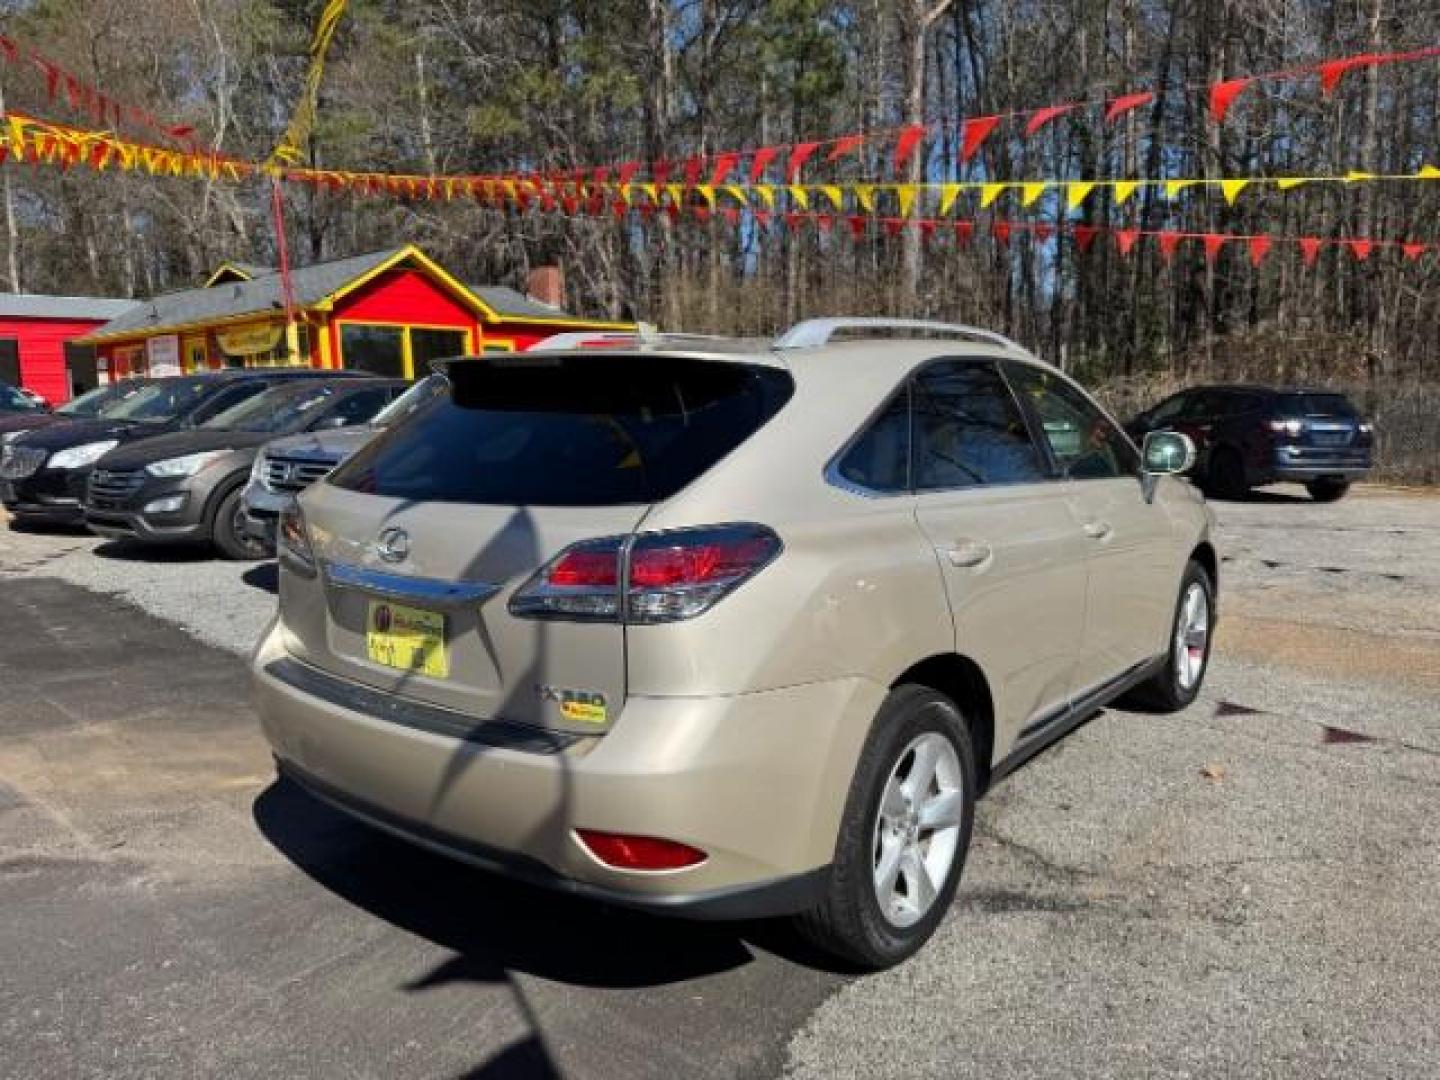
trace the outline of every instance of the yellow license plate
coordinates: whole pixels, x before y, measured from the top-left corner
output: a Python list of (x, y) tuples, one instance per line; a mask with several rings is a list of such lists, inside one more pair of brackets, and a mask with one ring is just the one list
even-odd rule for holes
[(366, 635), (367, 653), (371, 661), (390, 667), (439, 679), (449, 678), (449, 655), (445, 637), (445, 615), (387, 602), (371, 601), (368, 608)]

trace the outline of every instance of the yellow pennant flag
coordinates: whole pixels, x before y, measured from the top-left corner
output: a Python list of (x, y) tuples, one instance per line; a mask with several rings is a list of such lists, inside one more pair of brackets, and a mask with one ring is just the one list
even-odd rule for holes
[(734, 184), (728, 184), (723, 187), (723, 191), (728, 195), (737, 201), (740, 206), (748, 206), (748, 199), (745, 190), (741, 186)]
[(1123, 205), (1133, 196), (1140, 186), (1137, 181), (1118, 181), (1113, 186), (1113, 194), (1116, 205)]
[(1008, 185), (1004, 183), (985, 183), (981, 185), (981, 208), (987, 208), (992, 205), (995, 201), (1004, 191)]
[(703, 197), (710, 208), (714, 210), (715, 204), (715, 188), (711, 185), (695, 185), (697, 186), (693, 189)]
[(1079, 209), (1096, 186), (1094, 182), (1077, 182), (1066, 185), (1066, 195), (1067, 207), (1072, 210)]
[(1174, 200), (1181, 192), (1197, 183), (1195, 179), (1177, 179), (1164, 182), (1164, 189), (1167, 199)]
[(1285, 177), (1277, 179), (1276, 183), (1279, 190), (1286, 191), (1300, 186), (1307, 182), (1306, 178), (1300, 177)]
[(1046, 182), (1027, 182), (1022, 185), (1022, 195), (1021, 202), (1023, 207), (1030, 207), (1043, 195), (1047, 187)]
[(837, 213), (842, 212), (845, 208), (843, 191), (840, 185), (825, 185), (820, 188), (822, 192), (829, 200), (833, 208)]
[(942, 216), (948, 214), (955, 202), (961, 190), (961, 185), (953, 183), (941, 184), (941, 195), (938, 214)]
[(1227, 204), (1233, 205), (1240, 194), (1250, 183), (1250, 179), (1226, 179), (1221, 181), (1222, 192)]
[(858, 204), (862, 209), (871, 214), (875, 213), (874, 192), (874, 185), (859, 184), (854, 186), (854, 193)]
[(798, 185), (789, 185), (787, 189), (794, 204), (803, 210), (808, 210), (809, 206), (809, 198), (808, 193), (805, 187)]
[(672, 184), (667, 184), (665, 189), (670, 202), (673, 206), (679, 206), (683, 205), (683, 185), (677, 183)]
[(775, 193), (772, 185), (756, 185), (754, 190), (764, 204), (767, 209), (773, 210), (775, 205)]
[(639, 186), (651, 203), (657, 206), (661, 203), (658, 185), (652, 182), (648, 182), (640, 184)]
[(1421, 167), (1419, 171), (1415, 174), (1417, 178), (1424, 179), (1440, 179), (1440, 168), (1434, 165), (1426, 164)]
[(293, 164), (303, 156), (303, 149), (312, 129), (327, 53), (347, 4), (347, 0), (328, 0), (317, 23), (309, 49), (310, 61), (299, 101), (288, 126), (271, 155), (269, 164)]
[(909, 217), (914, 208), (918, 193), (918, 185), (910, 184), (896, 185), (896, 192), (899, 209), (900, 217)]
[(1368, 172), (1355, 170), (1351, 170), (1346, 175), (1344, 179), (1348, 182), (1356, 182), (1372, 180), (1376, 178), (1375, 174)]
[(631, 203), (632, 193), (634, 185), (628, 183), (619, 186), (619, 194), (620, 200), (628, 205)]

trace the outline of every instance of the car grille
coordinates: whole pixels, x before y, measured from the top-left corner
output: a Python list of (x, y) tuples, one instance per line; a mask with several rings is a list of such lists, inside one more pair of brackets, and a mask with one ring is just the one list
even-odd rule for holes
[(48, 458), (48, 452), (40, 448), (19, 446), (11, 444), (0, 448), (0, 479), (17, 480), (30, 477), (42, 467)]
[(325, 476), (336, 466), (332, 463), (266, 457), (262, 473), (266, 487), (277, 493), (291, 494), (300, 492)]
[(111, 509), (123, 507), (128, 498), (141, 488), (145, 481), (144, 474), (140, 471), (114, 471), (97, 469), (92, 472), (89, 481), (86, 500), (87, 507), (102, 509)]

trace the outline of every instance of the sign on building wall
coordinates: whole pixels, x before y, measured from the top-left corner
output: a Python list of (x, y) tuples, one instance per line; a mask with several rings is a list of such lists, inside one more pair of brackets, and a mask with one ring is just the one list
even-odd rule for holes
[(217, 340), (221, 348), (227, 355), (238, 357), (254, 355), (268, 352), (275, 348), (281, 338), (283, 327), (277, 324), (263, 323), (231, 328), (217, 332)]
[(179, 340), (178, 335), (161, 335), (147, 339), (146, 354), (148, 373), (151, 377), (175, 376), (181, 374)]

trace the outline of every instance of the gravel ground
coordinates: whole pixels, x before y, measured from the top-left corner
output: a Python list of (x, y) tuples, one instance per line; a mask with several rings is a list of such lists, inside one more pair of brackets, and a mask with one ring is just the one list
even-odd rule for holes
[[(1002, 783), (981, 805), (975, 843), (955, 910), (927, 949), (901, 968), (881, 975), (824, 984), (769, 968), (763, 982), (708, 989), (705, 1038), (744, 1042), (753, 1008), (778, 1021), (802, 1005), (782, 1063), (789, 1076), (1050, 1076), (1440, 1077), (1440, 674), (1440, 497), (1366, 487), (1333, 506), (1277, 494), (1218, 504), (1223, 625), (1202, 701), (1176, 718), (1107, 712)], [(226, 650), (247, 651), (274, 608), (272, 571), (180, 552), (161, 555), (87, 537), (0, 531), (0, 577), (53, 577), (128, 600)], [(592, 1075), (576, 1016), (544, 1010), (532, 1020), (553, 1038), (566, 1075)], [(547, 972), (553, 992), (567, 980)]]

